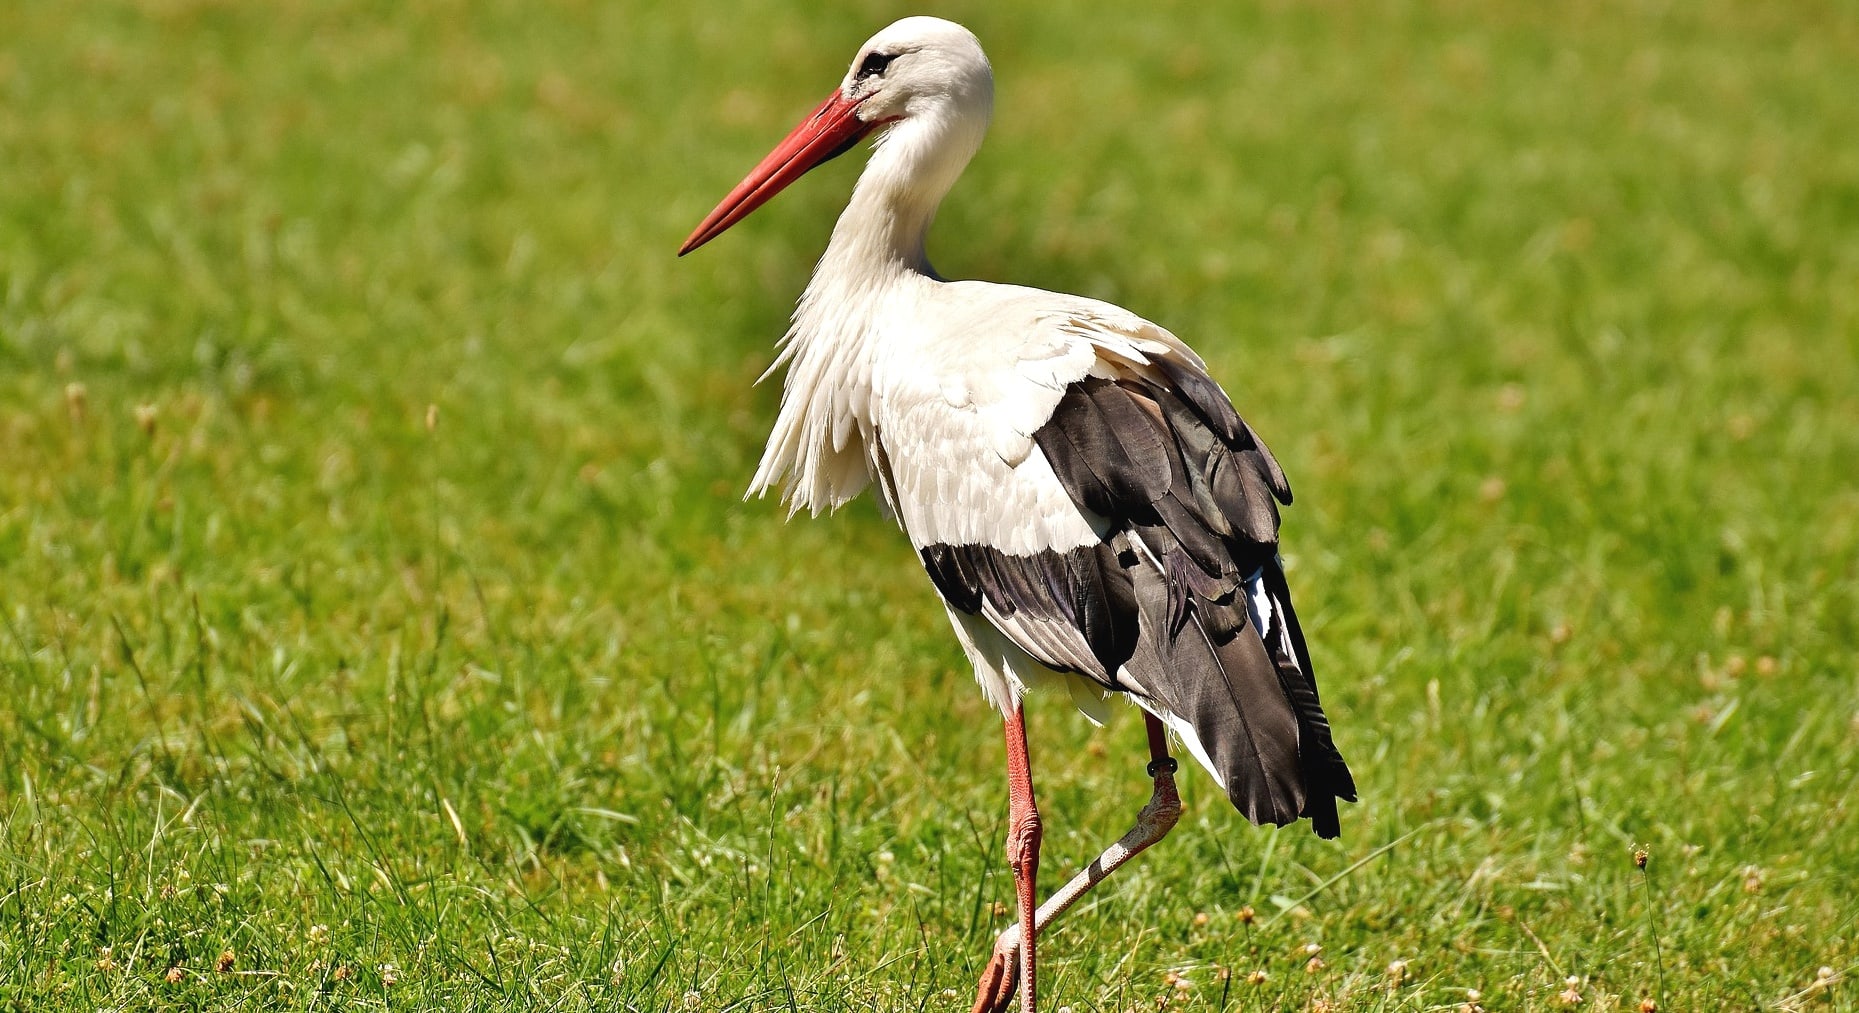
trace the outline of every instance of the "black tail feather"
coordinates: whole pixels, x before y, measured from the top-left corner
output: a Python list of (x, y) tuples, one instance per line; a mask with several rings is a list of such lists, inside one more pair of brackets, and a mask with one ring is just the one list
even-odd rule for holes
[(1133, 570), (1135, 594), (1142, 625), (1141, 643), (1126, 669), (1141, 685), (1139, 695), (1187, 724), (1237, 809), (1255, 823), (1284, 825), (1296, 820), (1305, 806), (1305, 794), (1298, 768), (1296, 715), (1284, 696), (1275, 666), (1258, 638), (1243, 632), (1222, 642), (1208, 633), (1193, 605), (1179, 630), (1170, 631), (1169, 581), (1152, 566), (1142, 565)]
[(1334, 839), (1340, 832), (1336, 800), (1356, 801), (1356, 788), (1351, 774), (1334, 742), (1329, 722), (1322, 709), (1306, 645), (1282, 570), (1276, 564), (1264, 567), (1263, 579), (1273, 612), (1273, 629), (1259, 631), (1272, 654), (1286, 697), (1297, 717), (1299, 740), (1299, 763), (1307, 792), (1306, 811), (1318, 836)]

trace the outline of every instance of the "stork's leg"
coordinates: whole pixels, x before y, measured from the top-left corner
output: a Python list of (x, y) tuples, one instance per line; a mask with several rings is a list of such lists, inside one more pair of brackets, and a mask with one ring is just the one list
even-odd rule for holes
[[(1025, 919), (1001, 933), (992, 958), (981, 981), (973, 1013), (1004, 1013), (1012, 997), (1023, 939), (1033, 940), (1050, 922), (1127, 861), (1166, 835), (1176, 824), (1182, 811), (1173, 776), (1178, 764), (1168, 755), (1165, 728), (1156, 717), (1145, 714), (1151, 757), (1149, 772), (1155, 782), (1151, 798), (1140, 812), (1135, 825), (1037, 909), (1031, 933), (1026, 932)], [(1026, 947), (1030, 963), (1032, 947)]]
[[(1018, 903), (1019, 925), (1027, 940), (1022, 961), (1022, 1013), (1036, 1013), (1036, 876), (1042, 833), (1041, 820), (1035, 803), (1027, 744), (1023, 709), (1017, 704), (1004, 723), (1010, 806), (1006, 854), (1014, 876)], [(1012, 985), (1010, 972), (1004, 1001), (1011, 997)]]

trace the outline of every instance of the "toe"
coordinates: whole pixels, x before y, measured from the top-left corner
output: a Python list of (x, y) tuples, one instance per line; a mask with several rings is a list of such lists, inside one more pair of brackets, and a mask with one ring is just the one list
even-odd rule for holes
[(997, 951), (993, 955), (980, 981), (972, 1013), (1006, 1013), (1010, 1008), (1017, 984), (1017, 953)]

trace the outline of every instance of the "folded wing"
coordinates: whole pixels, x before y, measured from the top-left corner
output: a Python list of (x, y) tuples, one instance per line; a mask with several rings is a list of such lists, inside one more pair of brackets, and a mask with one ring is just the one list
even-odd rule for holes
[[(1338, 834), (1337, 799), (1355, 800), (1354, 782), (1334, 743), (1278, 557), (1278, 505), (1291, 502), (1290, 489), (1275, 459), (1186, 347), (1153, 325), (1074, 314), (1054, 324), (1062, 355), (1044, 343), (1036, 360), (1022, 360), (1019, 386), (994, 381), (983, 398), (963, 383), (961, 399), (907, 398), (882, 437), (881, 484), (954, 617), (980, 619), (1040, 665), (1087, 678), (1107, 691), (1124, 692), (1168, 723), (1226, 790), (1235, 807), (1254, 822), (1284, 824), (1308, 816), (1322, 837)], [(1002, 426), (989, 407), (1009, 398), (1019, 424)], [(1025, 424), (1029, 402), (1044, 414), (1042, 423)], [(925, 455), (930, 430), (940, 461)]]

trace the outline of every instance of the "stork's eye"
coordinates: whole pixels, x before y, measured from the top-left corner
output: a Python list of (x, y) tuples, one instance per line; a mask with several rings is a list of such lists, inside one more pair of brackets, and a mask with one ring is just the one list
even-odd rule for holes
[(897, 54), (889, 54), (875, 51), (868, 54), (862, 62), (855, 78), (861, 80), (873, 76), (882, 74), (895, 58)]

